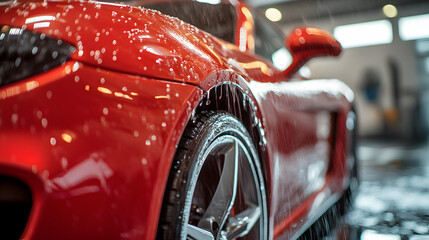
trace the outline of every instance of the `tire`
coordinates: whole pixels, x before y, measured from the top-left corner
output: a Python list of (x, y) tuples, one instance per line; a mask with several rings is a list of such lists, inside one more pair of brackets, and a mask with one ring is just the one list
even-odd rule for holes
[(211, 239), (267, 239), (268, 233), (267, 202), (264, 181), (257, 153), (251, 139), (244, 126), (232, 116), (225, 113), (204, 112), (197, 116), (196, 120), (189, 123), (180, 142), (171, 170), (163, 201), (163, 207), (160, 218), (157, 239), (196, 239), (200, 240)]

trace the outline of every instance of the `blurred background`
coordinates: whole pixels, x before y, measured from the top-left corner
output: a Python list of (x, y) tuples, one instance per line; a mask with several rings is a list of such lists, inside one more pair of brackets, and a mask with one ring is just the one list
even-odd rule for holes
[(275, 22), (287, 35), (294, 27), (304, 25), (317, 27), (332, 33), (342, 44), (344, 51), (338, 58), (312, 59), (300, 72), (304, 77), (319, 78), (338, 78), (344, 81), (354, 90), (356, 98), (356, 108), (359, 118), (359, 139), (358, 156), (360, 160), (360, 193), (356, 196), (354, 208), (340, 223), (336, 230), (325, 238), (330, 239), (361, 239), (365, 240), (380, 239), (410, 239), (414, 240), (429, 239), (429, 84), (429, 1), (425, 0), (288, 0), (246, 0), (249, 4), (260, 9), (271, 21)]

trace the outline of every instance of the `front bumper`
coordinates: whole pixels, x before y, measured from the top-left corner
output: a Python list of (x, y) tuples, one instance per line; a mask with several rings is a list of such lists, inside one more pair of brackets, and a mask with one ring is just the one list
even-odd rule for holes
[(26, 183), (31, 190), (33, 203), (31, 213), (22, 237), (26, 239), (154, 239), (165, 185), (175, 151), (175, 147), (188, 120), (203, 93), (197, 87), (178, 83), (162, 81), (95, 68), (75, 61), (69, 61), (64, 65), (22, 81), (0, 89), (0, 175), (14, 177)]

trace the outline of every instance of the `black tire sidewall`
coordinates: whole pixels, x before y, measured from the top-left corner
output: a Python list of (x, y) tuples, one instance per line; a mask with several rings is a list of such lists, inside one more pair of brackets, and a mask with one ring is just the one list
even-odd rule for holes
[[(190, 208), (195, 187), (198, 177), (211, 145), (219, 138), (226, 135), (235, 137), (244, 145), (251, 158), (251, 163), (256, 171), (259, 182), (257, 183), (261, 189), (265, 189), (265, 184), (263, 178), (260, 164), (256, 149), (245, 127), (235, 118), (231, 115), (226, 113), (204, 112), (189, 123), (179, 144), (178, 149), (170, 173), (169, 183), (166, 189), (164, 200), (163, 212), (161, 216), (161, 221), (166, 223), (170, 222), (170, 227), (158, 229), (162, 231), (161, 236), (167, 236), (160, 239), (181, 239), (182, 228), (188, 220)], [(264, 220), (266, 221), (267, 217), (266, 196), (262, 196), (263, 200), (263, 208)], [(171, 206), (165, 208), (166, 203)], [(265, 195), (265, 190), (261, 191)]]

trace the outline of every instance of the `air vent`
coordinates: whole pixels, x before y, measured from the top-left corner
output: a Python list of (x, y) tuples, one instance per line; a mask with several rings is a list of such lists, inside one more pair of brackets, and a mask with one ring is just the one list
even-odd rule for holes
[(4, 239), (11, 240), (19, 239), (23, 232), (29, 217), (32, 205), (32, 197), (31, 192), (28, 186), (20, 180), (6, 176), (0, 176), (0, 239)]

